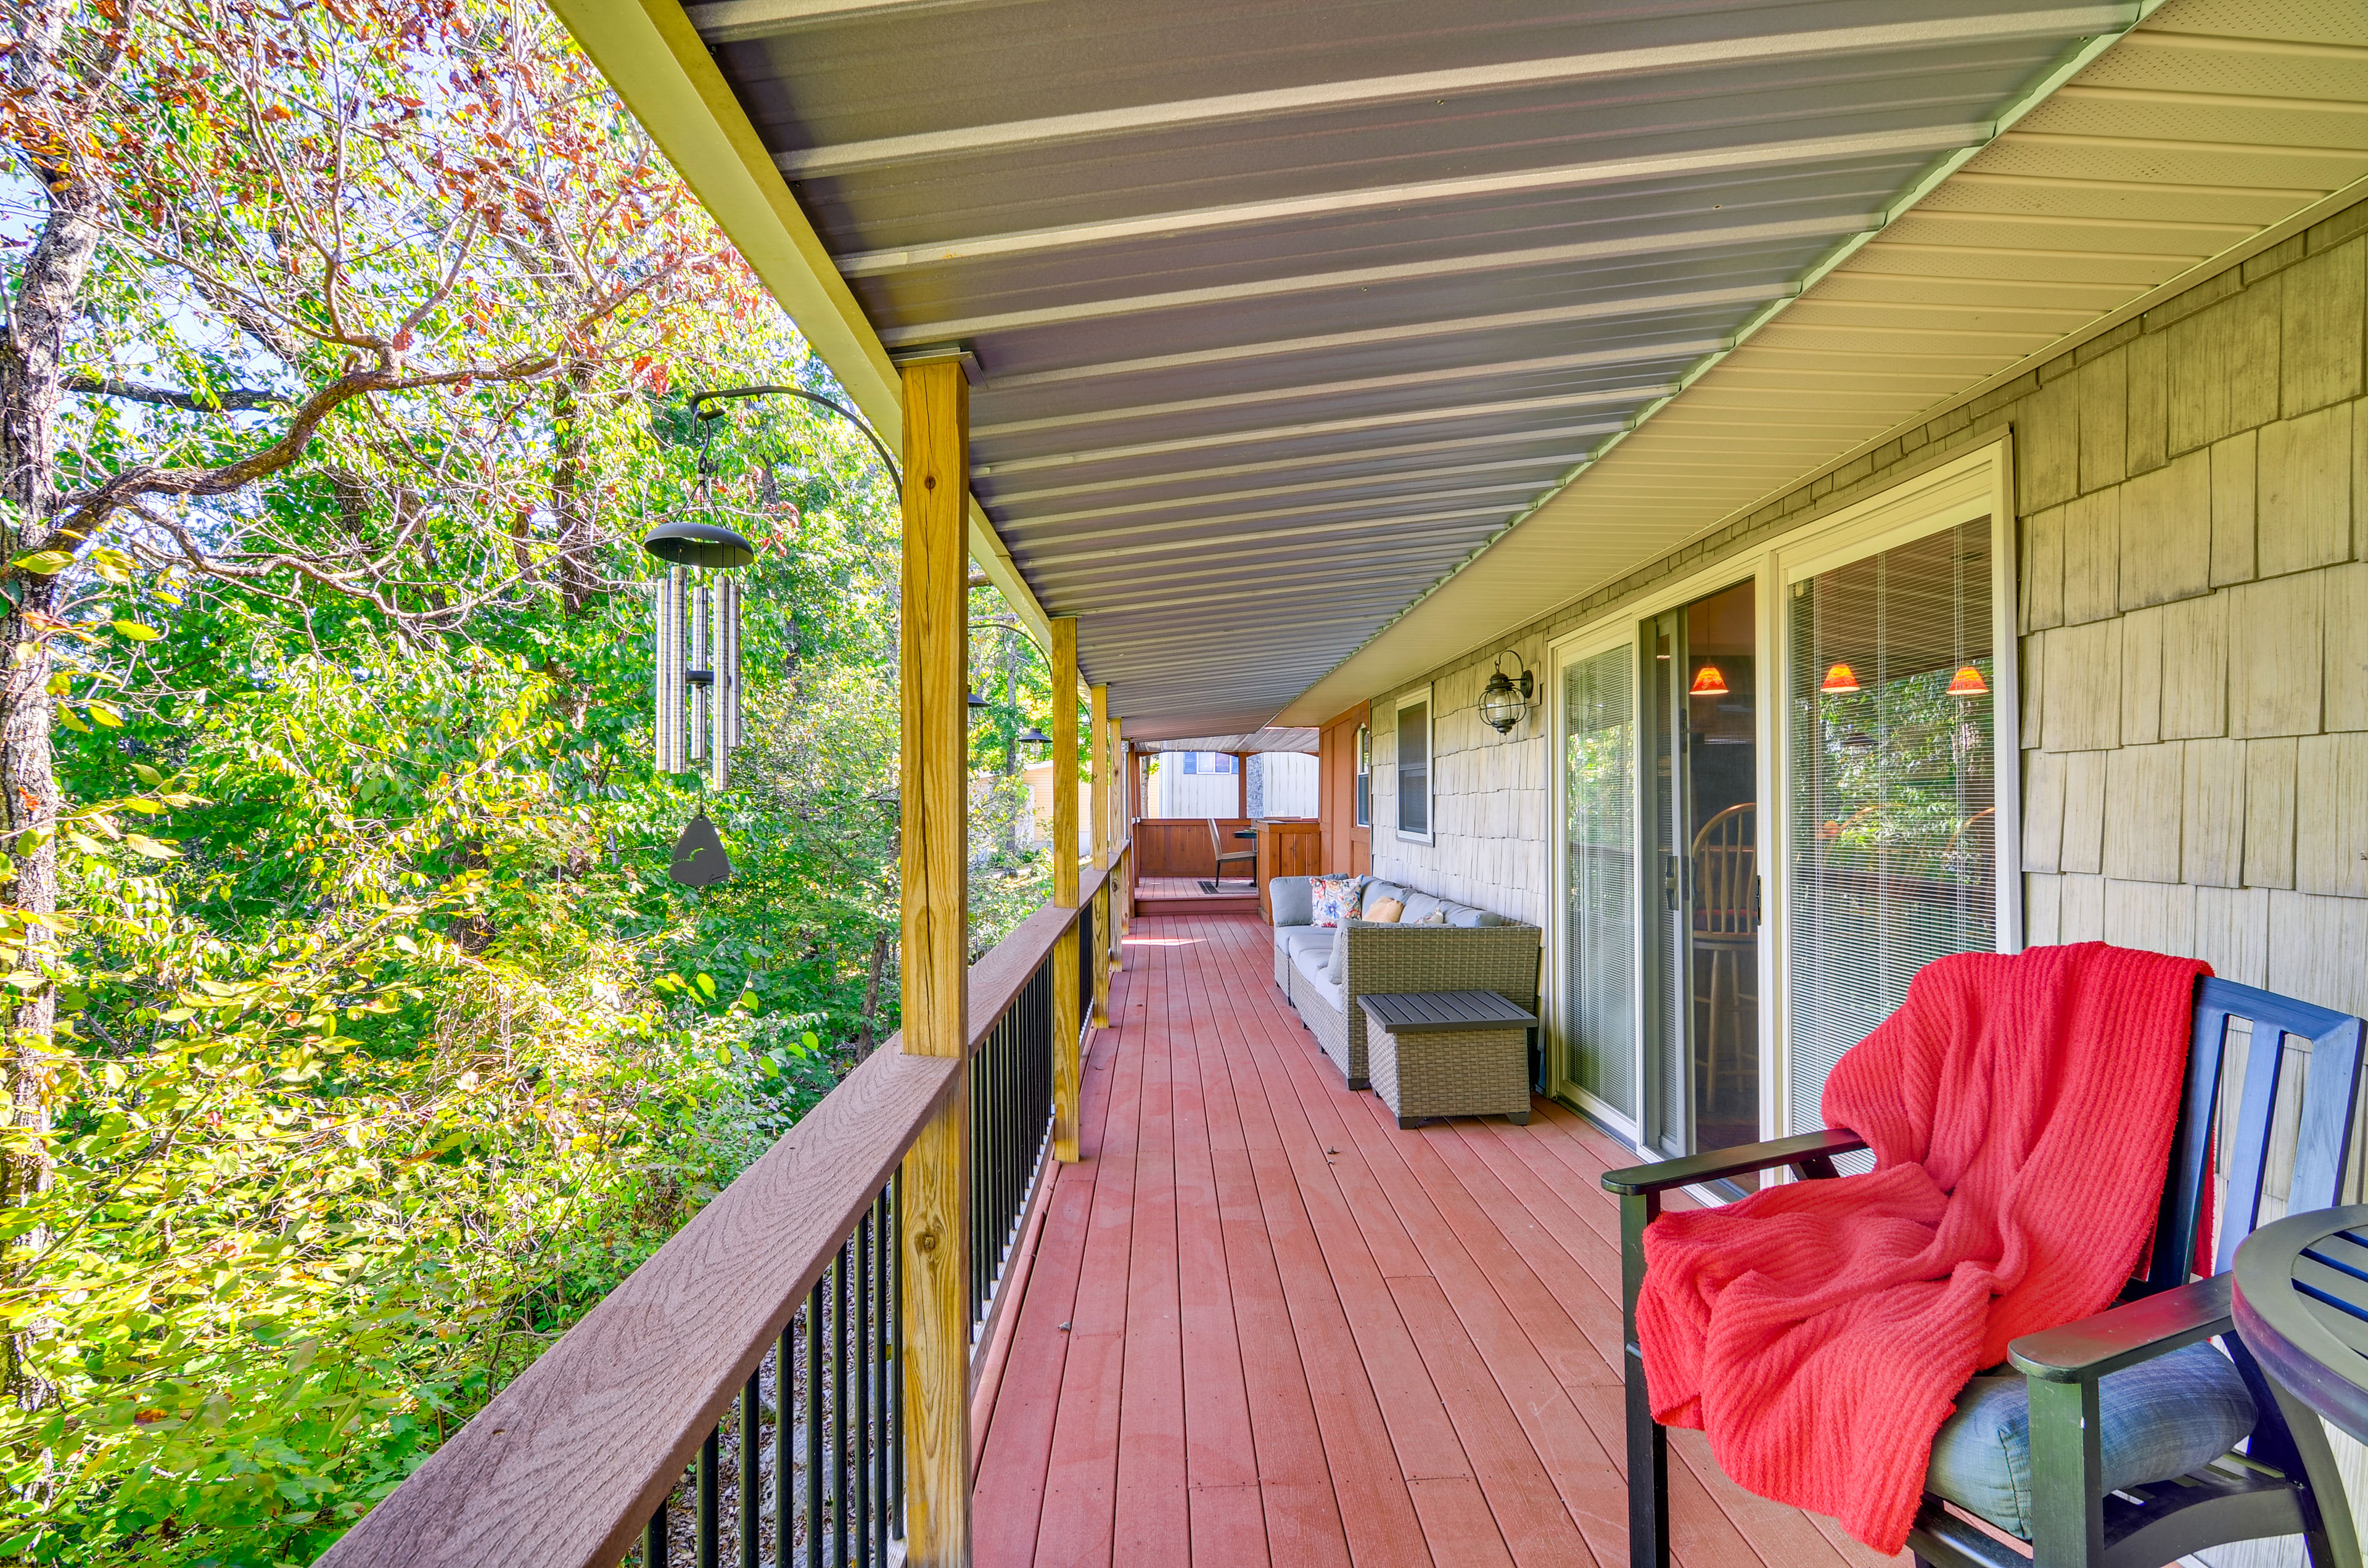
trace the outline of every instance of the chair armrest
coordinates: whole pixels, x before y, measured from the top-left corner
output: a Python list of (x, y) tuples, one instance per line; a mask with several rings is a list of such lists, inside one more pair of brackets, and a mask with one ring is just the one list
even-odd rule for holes
[(1780, 1166), (1825, 1160), (1868, 1147), (1859, 1136), (1845, 1130), (1824, 1130), (1781, 1140), (1713, 1151), (1699, 1155), (1604, 1173), (1600, 1182), (1607, 1191), (1624, 1196), (1645, 1195)]
[(2122, 1304), (2083, 1320), (2015, 1339), (2009, 1347), (2011, 1364), (2029, 1377), (2053, 1382), (2086, 1382), (2231, 1330), (2231, 1273), (2225, 1273)]

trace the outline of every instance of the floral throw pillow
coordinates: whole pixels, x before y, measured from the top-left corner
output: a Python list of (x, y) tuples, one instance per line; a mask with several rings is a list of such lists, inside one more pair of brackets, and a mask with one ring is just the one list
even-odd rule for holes
[(1317, 877), (1310, 880), (1313, 923), (1317, 927), (1336, 926), (1358, 915), (1360, 886), (1353, 877)]

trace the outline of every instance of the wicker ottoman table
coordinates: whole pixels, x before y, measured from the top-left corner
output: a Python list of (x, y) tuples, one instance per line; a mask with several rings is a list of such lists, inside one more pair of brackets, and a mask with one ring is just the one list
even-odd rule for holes
[(1406, 1128), (1433, 1117), (1498, 1114), (1519, 1124), (1528, 1121), (1531, 1103), (1526, 1032), (1536, 1017), (1492, 991), (1366, 994), (1358, 999), (1367, 1017), (1367, 1053), (1371, 1085)]

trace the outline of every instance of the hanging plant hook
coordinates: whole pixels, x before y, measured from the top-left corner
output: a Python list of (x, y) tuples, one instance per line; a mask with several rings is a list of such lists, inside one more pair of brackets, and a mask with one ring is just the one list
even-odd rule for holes
[(794, 385), (758, 384), (721, 389), (694, 394), (690, 401), (691, 413), (700, 422), (702, 481), (711, 472), (709, 446), (714, 421), (722, 418), (726, 411), (721, 406), (710, 408), (704, 405), (734, 400), (776, 395), (792, 396), (833, 413), (853, 425), (877, 454), (896, 488), (902, 490), (901, 473), (887, 446), (859, 414), (831, 397)]

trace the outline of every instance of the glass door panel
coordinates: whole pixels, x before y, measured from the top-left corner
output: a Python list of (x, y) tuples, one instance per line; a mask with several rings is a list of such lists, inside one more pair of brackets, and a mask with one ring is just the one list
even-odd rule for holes
[(1912, 973), (1934, 957), (1996, 949), (1998, 908), (1991, 525), (1984, 518), (1938, 532), (1792, 585), (1789, 588), (1787, 976), (1788, 1099), (1793, 1127), (1816, 1127), (1825, 1081), (1839, 1057), (1901, 1004)]
[(1759, 989), (1759, 926), (1756, 584), (1747, 582), (1688, 607), (1683, 613), (1687, 681), (1684, 721), (1686, 787), (1682, 792), (1684, 858), (1683, 940), (1687, 943), (1691, 1113), (1696, 1151), (1758, 1142), (1760, 1131)]
[(1636, 781), (1633, 647), (1619, 647), (1567, 664), (1562, 674), (1565, 827), (1565, 927), (1562, 1021), (1565, 1077), (1594, 1108), (1633, 1127), (1639, 1124), (1640, 1035), (1637, 1010)]

